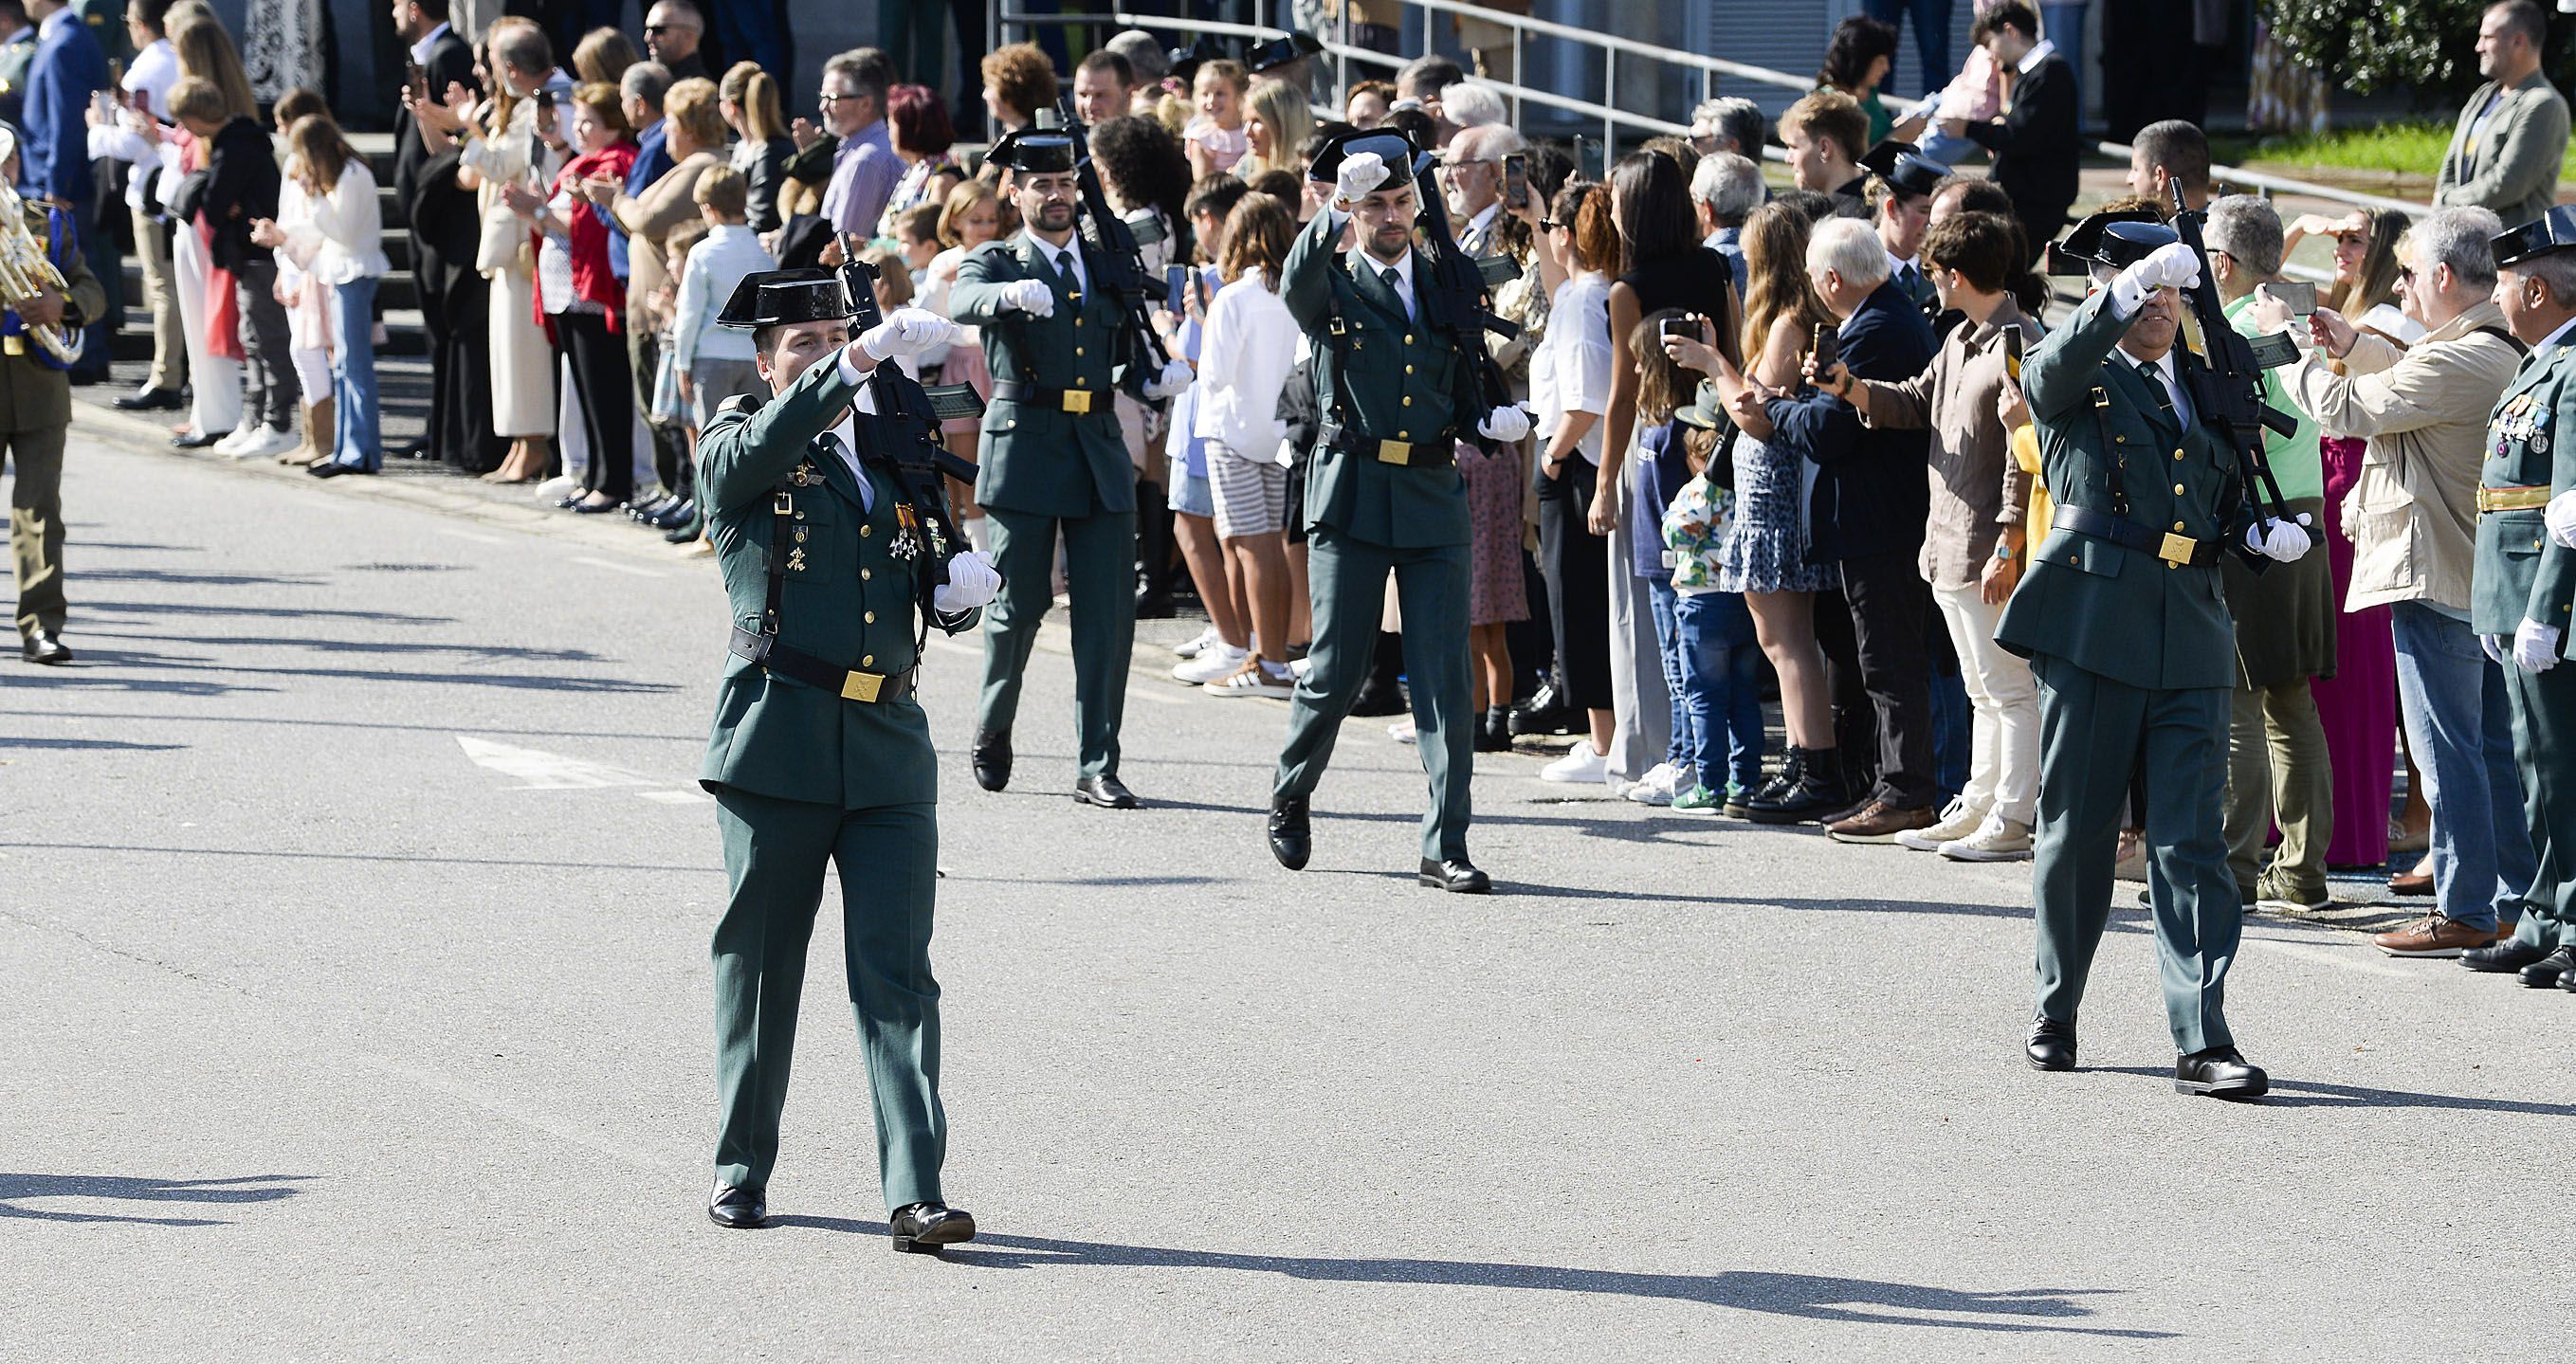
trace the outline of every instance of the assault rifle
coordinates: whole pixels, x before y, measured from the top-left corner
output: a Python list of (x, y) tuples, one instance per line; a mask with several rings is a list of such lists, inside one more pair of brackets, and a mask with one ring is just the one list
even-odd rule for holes
[[(980, 416), (984, 403), (967, 384), (928, 390), (891, 359), (877, 365), (865, 384), (880, 422), (857, 422), (861, 459), (892, 470), (906, 505), (898, 508), (904, 534), (925, 538), (930, 551), (924, 569), (931, 588), (947, 582), (945, 562), (951, 552), (967, 543), (951, 511), (943, 476), (973, 484), (977, 467), (947, 451), (939, 438), (942, 420)], [(852, 337), (885, 320), (876, 300), (877, 270), (859, 254), (867, 243), (853, 233), (839, 238), (845, 259), (838, 272), (847, 300)], [(888, 440), (886, 423), (892, 423), (896, 433)]]
[[(1450, 330), (1487, 411), (1510, 404), (1511, 399), (1501, 371), (1483, 337), (1489, 332), (1508, 341), (1520, 335), (1521, 327), (1493, 312), (1491, 287), (1479, 262), (1460, 247), (1450, 225), (1444, 197), (1435, 175), (1436, 153), (1419, 152), (1412, 168), (1419, 201), (1417, 224), (1430, 268), (1429, 287), (1421, 290), (1421, 305), (1425, 324)], [(1496, 445), (1474, 432), (1475, 421), (1484, 414), (1460, 414), (1460, 436), (1491, 455)]]
[(2206, 366), (2185, 372), (2190, 397), (2200, 416), (2224, 429), (2237, 458), (2247, 500), (2259, 516), (2288, 521), (2287, 503), (2263, 449), (2265, 428), (2287, 437), (2297, 431), (2297, 419), (2265, 403), (2262, 375), (2250, 342), (2235, 330), (2224, 314), (2201, 231), (2207, 212), (2188, 209), (2179, 181), (2172, 186), (2175, 213), (2171, 223), (2180, 239), (2200, 260), (2200, 284), (2184, 291), (2201, 330)]
[(1089, 152), (1087, 130), (1079, 120), (1071, 97), (1064, 97), (1059, 104), (1059, 126), (1073, 141), (1081, 209), (1077, 230), (1102, 264), (1090, 284), (1105, 290), (1128, 318), (1135, 341), (1152, 364), (1148, 379), (1158, 376), (1171, 358), (1150, 320), (1147, 304), (1165, 300), (1165, 284), (1147, 271), (1134, 228), (1111, 209)]

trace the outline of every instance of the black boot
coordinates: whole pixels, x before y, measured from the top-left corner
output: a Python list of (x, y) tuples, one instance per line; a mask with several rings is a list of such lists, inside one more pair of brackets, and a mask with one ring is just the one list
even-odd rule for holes
[(1796, 766), (1797, 778), (1777, 792), (1747, 802), (1745, 817), (1758, 824), (1790, 824), (1811, 821), (1849, 806), (1838, 750), (1792, 750), (1791, 762)]
[(1509, 726), (1509, 708), (1496, 705), (1484, 711), (1477, 728), (1475, 748), (1480, 752), (1509, 752), (1514, 748)]
[(1176, 614), (1172, 591), (1171, 518), (1163, 486), (1140, 478), (1136, 485), (1138, 566), (1137, 615), (1139, 619), (1169, 619)]
[(1400, 635), (1381, 631), (1377, 634), (1369, 673), (1349, 713), (1359, 717), (1379, 717), (1403, 714), (1408, 709), (1399, 681), (1402, 671), (1402, 647)]

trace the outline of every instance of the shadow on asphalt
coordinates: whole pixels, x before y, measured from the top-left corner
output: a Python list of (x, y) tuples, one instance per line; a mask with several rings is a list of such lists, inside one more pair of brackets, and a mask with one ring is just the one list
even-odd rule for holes
[(137, 1224), (159, 1226), (228, 1226), (226, 1219), (199, 1217), (164, 1217), (67, 1211), (19, 1206), (21, 1200), (67, 1198), (107, 1199), (159, 1203), (245, 1204), (278, 1201), (303, 1192), (291, 1182), (313, 1178), (305, 1175), (259, 1175), (217, 1179), (179, 1180), (128, 1177), (0, 1174), (0, 1216), (62, 1222)]
[[(2053, 1333), (2142, 1340), (2175, 1339), (2177, 1333), (2074, 1324), (2095, 1313), (2080, 1300), (2127, 1290), (2044, 1288), (1982, 1292), (1828, 1276), (1749, 1271), (1694, 1275), (1644, 1273), (1491, 1262), (1255, 1255), (988, 1234), (967, 1245), (948, 1248), (941, 1257), (962, 1267), (1005, 1269), (1060, 1267), (1116, 1267), (1226, 1270), (1277, 1274), (1313, 1281), (1527, 1289), (1677, 1300), (1823, 1321), (2013, 1333)], [(773, 1218), (773, 1225), (875, 1236), (888, 1235), (886, 1223), (788, 1214)]]
[[(2422, 1108), (2477, 1112), (2576, 1118), (2576, 1104), (2520, 1101), (2410, 1092), (2309, 1081), (2285, 1080), (2273, 1075), (2270, 1079), (2270, 1095), (2252, 1107), (2349, 1109), (2358, 1108)], [(2132, 1067), (2082, 1067), (2100, 1073), (2146, 1077), (2169, 1083), (2174, 1076), (2170, 1068)]]
[(183, 744), (157, 744), (110, 740), (55, 738), (0, 737), (0, 749), (76, 750), (175, 751), (190, 747)]

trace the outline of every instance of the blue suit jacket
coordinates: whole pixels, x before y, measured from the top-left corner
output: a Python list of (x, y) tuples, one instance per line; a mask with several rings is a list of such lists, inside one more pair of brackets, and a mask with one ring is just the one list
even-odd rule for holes
[(40, 28), (37, 49), (28, 69), (23, 116), (25, 122), (22, 157), (24, 182), (35, 194), (56, 196), (72, 204), (86, 206), (94, 199), (94, 183), (87, 151), (86, 110), (93, 94), (109, 84), (104, 52), (78, 16), (65, 9)]
[[(1854, 409), (1839, 399), (1808, 386), (1797, 397), (1772, 400), (1765, 408), (1776, 429), (1771, 444), (1796, 451), (1819, 466), (1810, 504), (1810, 561), (1824, 564), (1864, 555), (1919, 552), (1925, 532), (1929, 499), (1928, 432), (1865, 426)], [(1891, 279), (1869, 295), (1839, 332), (1840, 359), (1855, 377), (1890, 380), (1913, 379), (1929, 365), (1936, 347), (1928, 322)]]
[[(636, 197), (674, 167), (675, 163), (667, 148), (667, 123), (657, 122), (638, 136), (639, 153), (630, 168), (625, 185), (625, 194)], [(611, 215), (609, 247), (612, 270), (621, 281), (630, 277), (628, 234), (616, 226)]]

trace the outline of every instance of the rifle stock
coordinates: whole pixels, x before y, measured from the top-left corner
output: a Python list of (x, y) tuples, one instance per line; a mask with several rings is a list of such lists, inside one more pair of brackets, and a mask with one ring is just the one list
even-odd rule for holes
[[(1458, 244), (1448, 218), (1445, 202), (1432, 170), (1437, 161), (1432, 153), (1420, 153), (1412, 169), (1419, 202), (1417, 225), (1423, 237), (1430, 266), (1430, 287), (1421, 292), (1426, 323), (1449, 329), (1473, 375), (1478, 393), (1490, 411), (1511, 402), (1504, 378), (1482, 337), (1489, 332), (1506, 340), (1519, 336), (1520, 326), (1493, 313), (1491, 293), (1479, 262), (1467, 255)], [(1474, 433), (1468, 414), (1461, 413), (1462, 438), (1491, 454), (1496, 444)]]
[(1078, 230), (1104, 264), (1093, 286), (1106, 289), (1127, 317), (1140, 353), (1150, 359), (1157, 375), (1171, 358), (1149, 318), (1146, 304), (1164, 300), (1165, 284), (1147, 270), (1135, 232), (1110, 206), (1089, 153), (1087, 128), (1080, 122), (1070, 97), (1060, 99), (1059, 123), (1075, 144), (1077, 178), (1082, 205)]

